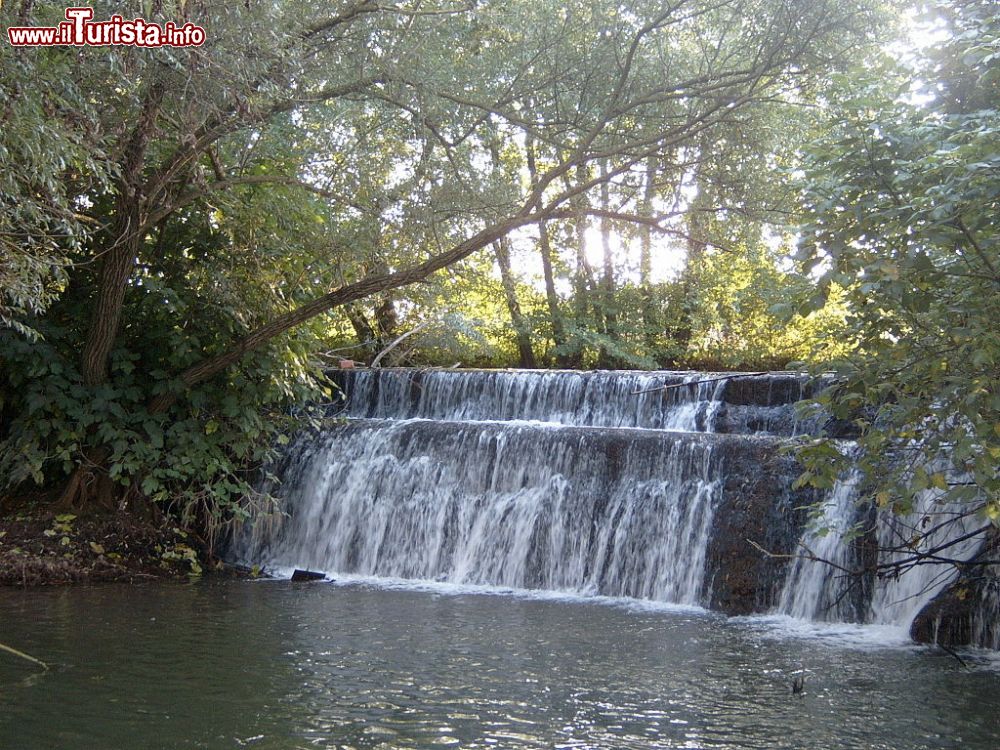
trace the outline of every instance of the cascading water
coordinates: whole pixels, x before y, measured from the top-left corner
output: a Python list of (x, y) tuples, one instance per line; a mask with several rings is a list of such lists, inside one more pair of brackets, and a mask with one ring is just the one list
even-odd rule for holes
[[(845, 569), (856, 568), (859, 545), (841, 545), (841, 534), (858, 520), (858, 476), (845, 476), (825, 498), (819, 533), (807, 525), (803, 508), (817, 497), (790, 487), (798, 469), (777, 450), (786, 436), (819, 427), (822, 417), (799, 421), (793, 405), (816, 386), (797, 374), (735, 375), (630, 372), (383, 370), (337, 373), (347, 397), (338, 412), (347, 422), (297, 440), (279, 470), (287, 518), (236, 537), (229, 554), (240, 561), (280, 569), (304, 567), (341, 575), (350, 574), (567, 591), (711, 606), (735, 613), (777, 611), (801, 618), (906, 623), (942, 583), (926, 580), (932, 566), (917, 567), (898, 580), (868, 581), (860, 595), (838, 568), (800, 558), (788, 564), (755, 552), (748, 540), (787, 556), (802, 548)], [(903, 520), (878, 518), (878, 542), (897, 540)], [(919, 507), (917, 521), (937, 511)]]
[[(982, 524), (961, 505), (941, 503), (941, 491), (930, 489), (917, 494), (913, 510), (903, 516), (886, 511), (864, 513), (858, 502), (860, 474), (856, 471), (836, 483), (823, 506), (821, 515), (810, 524), (799, 543), (799, 556), (791, 565), (779, 600), (778, 611), (799, 618), (838, 621), (858, 621), (883, 625), (908, 626), (919, 612), (959, 575), (955, 566), (920, 564), (913, 555), (940, 547), (946, 548), (948, 559), (970, 560), (982, 545), (981, 537), (963, 538)], [(993, 618), (983, 614), (990, 610), (992, 601), (984, 601), (973, 616), (980, 631), (972, 641), (989, 646), (995, 638), (988, 630)], [(877, 563), (885, 573), (866, 577), (850, 573), (865, 568), (865, 561), (858, 559), (866, 548), (870, 555), (879, 555), (867, 563)], [(855, 537), (851, 544), (844, 540), (849, 533)]]
[[(802, 377), (789, 374), (763, 378), (688, 373), (451, 371), (382, 370), (339, 373), (347, 398), (339, 413), (348, 423), (298, 439), (281, 470), (287, 519), (235, 540), (232, 556), (274, 568), (307, 567), (341, 573), (573, 591), (688, 604), (713, 604), (741, 612), (773, 601), (779, 586), (769, 565), (752, 582), (732, 582), (725, 570), (727, 550), (719, 525), (753, 515), (739, 505), (752, 494), (771, 510), (777, 500), (785, 501), (793, 467), (775, 457), (776, 433), (794, 422), (792, 403), (803, 391)], [(719, 434), (731, 407), (743, 417), (758, 409), (756, 434)], [(793, 513), (776, 524), (789, 527), (778, 537), (797, 537), (800, 519)], [(769, 525), (749, 519), (729, 536)], [(713, 524), (719, 507), (736, 510)]]
[[(846, 594), (850, 581), (846, 580), (845, 571), (853, 567), (854, 557), (852, 548), (843, 542), (855, 519), (859, 475), (852, 472), (847, 478), (839, 479), (821, 507), (821, 514), (804, 534), (796, 551), (799, 556), (791, 563), (778, 605), (778, 611), (802, 619), (829, 620), (855, 620), (851, 611), (851, 600)], [(830, 564), (821, 563), (817, 560), (823, 560)]]
[[(879, 515), (877, 526), (879, 548), (894, 551), (883, 554), (884, 562), (895, 562), (912, 558), (914, 549), (927, 550), (951, 542), (947, 550), (947, 556), (952, 559), (969, 559), (983, 543), (977, 538), (955, 542), (981, 524), (956, 504), (941, 504), (938, 500), (940, 491), (927, 490), (917, 494), (913, 512), (901, 518), (885, 512)], [(885, 624), (910, 623), (918, 611), (956, 576), (955, 568), (932, 565), (918, 565), (906, 570), (902, 575), (877, 582), (872, 596), (869, 621)]]
[[(798, 428), (793, 404), (804, 396), (804, 378), (793, 374), (771, 374), (765, 378), (747, 376), (741, 379), (686, 372), (467, 371), (406, 369), (342, 372), (344, 391), (351, 393), (344, 412), (347, 416), (372, 418), (498, 421), (523, 420), (582, 426), (639, 428), (694, 432), (791, 434)], [(736, 392), (736, 399), (727, 399), (726, 392)]]
[(663, 439), (660, 435), (639, 440), (615, 430), (488, 423), (387, 422), (361, 421), (305, 445), (286, 472), (292, 483), (286, 488), (291, 507), (298, 509), (276, 534), (251, 549), (251, 556), (278, 565), (299, 565), (344, 573), (605, 594), (693, 604), (701, 601), (705, 550), (722, 474), (726, 439), (709, 436), (694, 440)]

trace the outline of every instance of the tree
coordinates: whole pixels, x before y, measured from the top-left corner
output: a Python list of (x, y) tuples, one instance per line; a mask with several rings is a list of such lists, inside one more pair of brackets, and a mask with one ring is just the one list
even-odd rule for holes
[[(55, 480), (69, 474), (61, 499), (71, 505), (175, 498), (213, 518), (251, 491), (248, 482), (284, 423), (265, 418), (325, 388), (306, 360), (325, 326), (324, 313), (381, 295), (376, 306), (389, 316), (388, 293), (425, 280), (522, 229), (592, 218), (673, 231), (665, 216), (643, 216), (631, 209), (642, 196), (640, 175), (650, 159), (663, 160), (752, 105), (796, 89), (864, 44), (877, 17), (872, 6), (853, 2), (772, 0), (637, 2), (624, 14), (608, 0), (553, 4), (533, 2), (293, 2), (230, 4), (163, 1), (150, 7), (157, 19), (197, 18), (212, 38), (204, 48), (153, 51), (122, 48), (18, 50), (63, 65), (73, 88), (104, 105), (64, 114), (64, 128), (76, 122), (100, 144), (80, 177), (59, 171), (83, 224), (96, 227), (78, 246), (59, 245), (69, 260), (66, 291), (44, 316), (30, 320), (47, 339), (39, 348), (4, 337), (4, 407), (12, 417), (0, 453), (7, 482)], [(547, 156), (533, 167), (493, 170), (491, 147), (501, 144), (543, 144)], [(26, 3), (34, 21), (57, 18), (63, 5)], [(42, 97), (27, 66), (17, 84), (38, 102)], [(621, 210), (590, 198), (613, 183)]]
[[(855, 352), (834, 364), (840, 379), (819, 401), (837, 417), (852, 421), (860, 432), (861, 466), (869, 481), (865, 499), (907, 520), (908, 530), (886, 551), (895, 552), (877, 567), (880, 574), (896, 574), (914, 565), (962, 563), (949, 554), (954, 545), (968, 542), (968, 533), (955, 533), (941, 543), (942, 528), (974, 518), (973, 536), (983, 537), (1000, 523), (1000, 328), (1000, 179), (1000, 17), (995, 4), (986, 2), (937, 2), (933, 14), (947, 23), (948, 38), (915, 62), (915, 70), (888, 60), (838, 81), (827, 121), (828, 132), (806, 154), (802, 182), (807, 217), (800, 256), (806, 272), (819, 278), (821, 288), (846, 289), (849, 335)], [(807, 464), (805, 479), (826, 487), (848, 461), (829, 440), (804, 445), (800, 453)], [(935, 510), (915, 519), (910, 513), (930, 492)]]
[(11, 328), (24, 335), (36, 334), (23, 321), (44, 311), (65, 286), (69, 254), (88, 240), (95, 227), (74, 202), (79, 192), (107, 187), (110, 174), (95, 152), (101, 145), (99, 137), (90, 128), (96, 108), (72, 75), (72, 60), (57, 56), (28, 56), (5, 44), (0, 49), (0, 199), (0, 329)]

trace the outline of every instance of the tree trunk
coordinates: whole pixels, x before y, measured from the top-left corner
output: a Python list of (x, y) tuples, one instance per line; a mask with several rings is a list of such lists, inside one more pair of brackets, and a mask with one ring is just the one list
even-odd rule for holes
[[(164, 94), (162, 82), (154, 81), (146, 91), (136, 125), (123, 143), (115, 199), (115, 217), (110, 229), (99, 275), (97, 292), (81, 357), (81, 372), (86, 385), (92, 387), (106, 383), (108, 376), (108, 362), (119, 333), (122, 311), (128, 286), (144, 237), (141, 227), (144, 220), (142, 182), (147, 147), (154, 132)], [(102, 506), (111, 506), (118, 488), (107, 473), (107, 449), (98, 445), (85, 451), (84, 458), (73, 472), (60, 497), (60, 505), (82, 508), (95, 502)]]
[(85, 383), (92, 387), (106, 381), (109, 355), (113, 348), (119, 332), (121, 313), (129, 281), (142, 244), (143, 200), (141, 183), (147, 147), (155, 128), (164, 92), (162, 84), (155, 82), (147, 90), (137, 124), (124, 144), (120, 161), (120, 173), (115, 201), (115, 219), (109, 234), (110, 240), (104, 253), (97, 292), (87, 337), (81, 357), (81, 368)]
[(694, 319), (699, 305), (700, 283), (704, 254), (707, 246), (709, 225), (708, 209), (712, 206), (706, 183), (706, 171), (707, 145), (704, 138), (700, 138), (699, 157), (696, 167), (693, 181), (697, 191), (688, 208), (686, 216), (687, 234), (687, 256), (682, 285), (683, 299), (679, 319), (672, 332), (673, 341), (686, 348), (693, 336)]
[(375, 315), (377, 336), (380, 347), (384, 346), (387, 341), (392, 337), (398, 326), (399, 321), (392, 297), (393, 296), (386, 294), (376, 307), (374, 311)]
[(99, 446), (86, 450), (82, 459), (64, 487), (56, 504), (56, 508), (65, 511), (79, 511), (94, 507), (110, 510), (116, 505), (115, 498), (119, 491), (124, 489), (117, 486), (108, 474), (107, 467), (108, 452), (106, 448)]
[(557, 351), (555, 358), (557, 366), (563, 368), (569, 368), (573, 366), (572, 358), (568, 356), (564, 349), (567, 342), (563, 317), (559, 305), (559, 300), (555, 287), (551, 244), (547, 222), (541, 221), (538, 226), (539, 234), (539, 250), (542, 263), (547, 305), (550, 317), (554, 344)]
[(20, 11), (18, 17), (18, 22), (20, 26), (28, 26), (31, 20), (32, 12), (33, 12), (34, 0), (22, 0)]
[(143, 238), (134, 230), (140, 223), (141, 215), (137, 196), (129, 192), (127, 187), (121, 186), (115, 202), (116, 219), (112, 228), (110, 244), (105, 253), (99, 276), (99, 284), (86, 340), (81, 357), (81, 369), (86, 386), (95, 386), (105, 382), (107, 376), (108, 358), (117, 338), (120, 326), (121, 314), (128, 285)]
[(500, 270), (503, 290), (515, 333), (519, 355), (519, 367), (533, 369), (537, 367), (531, 344), (531, 329), (530, 322), (523, 316), (516, 294), (516, 287), (511, 267), (509, 238), (503, 237), (493, 244), (494, 253)]
[(378, 338), (374, 329), (368, 321), (362, 309), (357, 305), (345, 305), (345, 312), (357, 336), (360, 348), (367, 351), (375, 352), (377, 348), (377, 340)]
[[(596, 300), (597, 287), (592, 269), (586, 255), (586, 233), (588, 226), (586, 196), (580, 193), (571, 199), (572, 206), (575, 210), (574, 224), (575, 240), (575, 248), (577, 264), (574, 282), (576, 327), (585, 328), (585, 320), (589, 312), (593, 314), (596, 332), (603, 332), (604, 321), (599, 304)], [(577, 180), (581, 183), (587, 180), (586, 168), (581, 164), (576, 171)], [(581, 352), (576, 355), (576, 366), (581, 365)], [(572, 187), (567, 176), (567, 188)]]
[[(547, 305), (551, 324), (554, 345), (557, 350), (563, 349), (566, 343), (565, 327), (557, 293), (555, 288), (551, 241), (548, 229), (548, 224), (543, 220), (538, 223), (539, 239), (539, 251), (542, 263)], [(532, 185), (537, 182), (538, 172), (533, 139), (529, 136), (526, 140), (526, 161)], [(571, 362), (565, 351), (559, 351), (555, 356), (557, 367), (571, 367)]]
[[(644, 225), (641, 229), (640, 243), (639, 285), (643, 326), (643, 338), (647, 354), (651, 354), (655, 346), (658, 323), (652, 294), (651, 273), (652, 228)], [(653, 215), (653, 201), (656, 190), (656, 170), (657, 162), (654, 157), (649, 157), (646, 164), (645, 182), (641, 204), (639, 210), (639, 214), (650, 219)]]
[[(603, 314), (604, 331), (607, 336), (613, 339), (618, 340), (617, 319), (615, 307), (615, 292), (614, 263), (611, 240), (612, 227), (611, 220), (602, 216), (600, 225), (603, 259), (603, 274), (601, 282), (601, 306)], [(610, 186), (607, 177), (608, 170), (606, 161), (602, 161), (600, 169), (602, 177), (601, 188), (601, 209), (605, 211), (611, 211), (610, 198)], [(615, 368), (617, 364), (617, 358), (611, 355), (606, 346), (602, 346), (599, 355), (599, 365), (606, 368)]]

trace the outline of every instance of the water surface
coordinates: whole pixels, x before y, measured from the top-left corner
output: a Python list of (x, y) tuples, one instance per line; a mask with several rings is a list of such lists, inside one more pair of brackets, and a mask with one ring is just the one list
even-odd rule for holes
[[(0, 592), (0, 640), (49, 661), (53, 668), (46, 674), (0, 653), (0, 748), (471, 748), (892, 748), (1000, 748), (1000, 672), (982, 667), (967, 669), (940, 651), (901, 645), (879, 646), (880, 631), (853, 631), (854, 639), (815, 627), (827, 637), (785, 635), (787, 620), (727, 619), (711, 613), (582, 600), (353, 585), (217, 581), (191, 585), (108, 586)], [(791, 695), (792, 678), (801, 669), (807, 678), (803, 697)]]

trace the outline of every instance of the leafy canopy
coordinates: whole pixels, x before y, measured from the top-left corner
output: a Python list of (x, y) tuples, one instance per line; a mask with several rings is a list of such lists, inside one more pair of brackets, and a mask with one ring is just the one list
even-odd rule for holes
[[(919, 59), (915, 70), (886, 59), (876, 68), (841, 78), (833, 94), (827, 133), (807, 152), (802, 183), (808, 218), (800, 258), (823, 286), (846, 289), (853, 354), (833, 364), (843, 379), (822, 400), (838, 416), (855, 421), (862, 430), (863, 463), (879, 505), (902, 513), (911, 510), (917, 493), (934, 491), (942, 503), (958, 501), (1000, 525), (1000, 316), (1000, 14), (992, 2), (939, 3), (936, 10), (949, 28), (948, 38)], [(827, 444), (817, 442), (802, 451), (816, 477), (828, 477), (841, 463)]]

